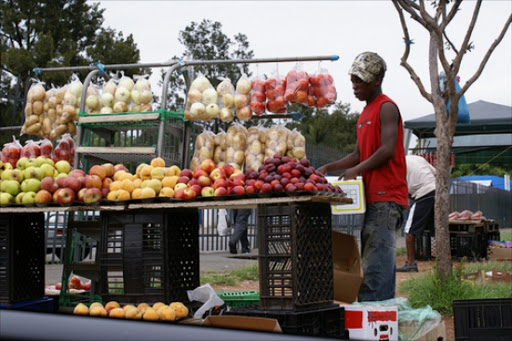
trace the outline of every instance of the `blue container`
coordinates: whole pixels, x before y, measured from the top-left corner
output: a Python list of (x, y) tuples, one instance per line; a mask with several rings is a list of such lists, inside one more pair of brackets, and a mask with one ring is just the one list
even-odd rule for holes
[(26, 311), (41, 312), (55, 312), (54, 299), (46, 296), (42, 298), (35, 300), (30, 300), (16, 303), (8, 305), (1, 304), (0, 309), (10, 309)]

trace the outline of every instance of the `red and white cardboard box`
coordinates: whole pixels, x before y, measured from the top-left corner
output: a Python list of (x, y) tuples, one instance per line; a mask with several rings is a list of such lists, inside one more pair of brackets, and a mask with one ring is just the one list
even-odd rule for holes
[(344, 305), (345, 313), (345, 328), (349, 331), (349, 340), (398, 340), (399, 333), (397, 316), (398, 314), (398, 310), (397, 306), (360, 305), (359, 305)]

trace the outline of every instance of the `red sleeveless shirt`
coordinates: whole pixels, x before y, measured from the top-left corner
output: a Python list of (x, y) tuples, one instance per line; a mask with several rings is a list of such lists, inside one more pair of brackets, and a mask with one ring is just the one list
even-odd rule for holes
[[(367, 203), (388, 201), (386, 202), (395, 202), (407, 208), (408, 200), (408, 192), (406, 178), (406, 168), (405, 153), (403, 143), (403, 126), (401, 116), (399, 115), (398, 132), (394, 157), (379, 167), (369, 170), (362, 173), (365, 189), (366, 201)], [(357, 134), (360, 157), (360, 163), (369, 158), (381, 145), (381, 131), (380, 112), (382, 104), (386, 102), (391, 102), (398, 108), (398, 107), (388, 96), (381, 94), (364, 108), (358, 119), (357, 126)]]

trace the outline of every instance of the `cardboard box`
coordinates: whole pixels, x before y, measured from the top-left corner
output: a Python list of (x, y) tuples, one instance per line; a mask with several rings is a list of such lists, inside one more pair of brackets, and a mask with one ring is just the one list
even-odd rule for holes
[(334, 293), (334, 300), (343, 302), (352, 303), (356, 301), (359, 290), (362, 280), (361, 260), (357, 244), (355, 238), (352, 236), (334, 231), (332, 232), (333, 258), (334, 267), (333, 271)]
[(398, 306), (360, 305), (349, 305), (344, 307), (345, 311), (345, 329), (349, 330), (349, 340), (398, 340), (399, 331), (398, 326)]
[(512, 261), (512, 248), (507, 248), (492, 247), (488, 248), (488, 256), (489, 260), (505, 260)]
[(269, 332), (282, 333), (281, 328), (277, 320), (273, 319), (256, 317), (238, 316), (228, 315), (230, 316), (209, 316), (200, 324), (203, 326), (207, 326), (223, 328), (235, 329), (248, 330)]

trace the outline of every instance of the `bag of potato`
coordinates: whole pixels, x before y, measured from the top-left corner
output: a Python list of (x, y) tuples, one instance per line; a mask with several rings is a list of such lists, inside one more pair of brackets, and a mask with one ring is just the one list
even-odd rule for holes
[[(207, 117), (206, 112), (206, 108), (205, 103), (216, 103), (218, 98), (217, 92), (213, 88), (209, 80), (203, 74), (199, 74), (194, 80), (191, 84), (187, 95), (187, 99), (186, 106), (184, 114), (186, 119), (191, 121), (200, 120), (205, 120)], [(205, 98), (203, 101), (203, 95), (206, 91)]]
[(287, 147), (286, 156), (297, 159), (299, 161), (305, 157), (306, 157), (306, 152), (305, 148), (306, 144), (306, 141), (303, 135), (294, 128), (288, 135), (287, 140)]
[(54, 141), (59, 137), (66, 133), (72, 134), (72, 136), (76, 135), (76, 125), (75, 123), (78, 119), (78, 115), (80, 106), (81, 96), (83, 86), (77, 75), (73, 75), (70, 83), (65, 86), (63, 90), (57, 91), (57, 102), (61, 101), (61, 106), (57, 105), (56, 116), (53, 127), (50, 133), (50, 140)]
[(251, 83), (250, 83), (246, 74), (242, 74), (236, 85), (235, 100), (236, 115), (239, 120), (243, 121), (247, 121), (252, 118), (252, 113), (250, 107)]
[(103, 84), (101, 92), (100, 101), (100, 114), (112, 114), (113, 112), (114, 101), (114, 97), (117, 87), (117, 85), (113, 78)]
[(257, 171), (260, 166), (264, 164), (265, 157), (266, 143), (267, 137), (266, 132), (266, 128), (262, 126), (254, 126), (249, 128), (246, 142), (245, 159), (245, 171), (252, 169)]
[(44, 135), (42, 128), (45, 115), (44, 114), (44, 106), (46, 99), (46, 92), (43, 82), (37, 82), (32, 84), (27, 94), (27, 102), (24, 109), (25, 117), (25, 121), (21, 129), (20, 135), (25, 134), (38, 136), (43, 137)]
[(134, 75), (133, 78), (135, 80), (135, 84), (131, 92), (132, 105), (130, 111), (135, 112), (147, 112), (153, 110), (153, 94), (151, 90), (151, 83), (149, 80), (149, 75)]
[(287, 139), (290, 132), (285, 126), (281, 125), (276, 125), (267, 129), (266, 134), (267, 136), (265, 154), (265, 158), (273, 158), (275, 154), (279, 154), (281, 156), (285, 156), (287, 149)]
[(265, 92), (267, 99), (266, 108), (268, 112), (275, 113), (285, 113), (287, 109), (286, 106), (286, 101), (284, 97), (286, 86), (286, 79), (282, 77), (279, 73), (277, 66), (276, 69), (273, 73), (271, 77), (265, 81)]
[(244, 126), (239, 123), (235, 123), (229, 127), (225, 135), (226, 145), (225, 160), (226, 164), (230, 164), (236, 169), (242, 170), (244, 164), (245, 158), (246, 141), (248, 132)]
[(229, 123), (233, 121), (235, 113), (235, 90), (233, 85), (229, 79), (227, 77), (221, 81), (217, 87), (217, 92), (219, 99), (219, 117), (221, 121)]
[(197, 136), (195, 142), (195, 147), (194, 154), (191, 161), (190, 165), (190, 169), (192, 170), (201, 164), (203, 160), (209, 159), (213, 160), (215, 147), (215, 134), (210, 131), (205, 131)]
[(297, 63), (293, 69), (289, 71), (286, 77), (286, 88), (284, 98), (289, 102), (293, 104), (298, 103), (307, 104), (308, 100), (308, 89), (309, 83), (308, 79), (309, 79), (307, 72), (303, 71), (302, 63)]
[(334, 81), (332, 76), (331, 76), (326, 68), (322, 68), (320, 64), (317, 72), (309, 77), (309, 83), (308, 94), (314, 98), (308, 98), (308, 106), (314, 106), (318, 108), (322, 108), (331, 104), (335, 102), (336, 98), (336, 89), (334, 85)]
[(225, 140), (226, 133), (225, 132), (221, 130), (220, 132), (215, 135), (214, 139), (215, 143), (215, 147), (213, 156), (213, 160), (215, 164), (219, 167), (222, 167), (225, 163), (226, 138)]
[(252, 80), (251, 85), (251, 93), (250, 108), (252, 112), (257, 115), (263, 115), (266, 109), (265, 80), (263, 75), (257, 74), (257, 76)]

